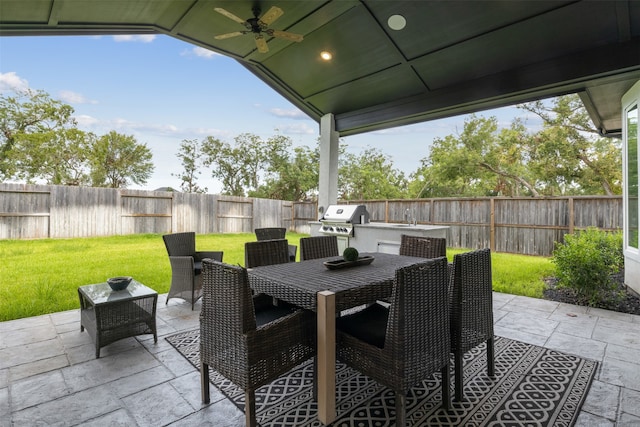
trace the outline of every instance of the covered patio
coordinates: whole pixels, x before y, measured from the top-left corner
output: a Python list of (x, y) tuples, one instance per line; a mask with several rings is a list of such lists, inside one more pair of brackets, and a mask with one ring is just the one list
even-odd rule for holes
[[(151, 335), (125, 339), (104, 347), (100, 359), (95, 359), (95, 347), (88, 333), (80, 331), (80, 313), (76, 310), (0, 323), (0, 426), (34, 426), (38, 425), (91, 426), (117, 425), (138, 426), (182, 425), (243, 426), (245, 421), (244, 413), (214, 387), (210, 405), (202, 405), (200, 393), (200, 373), (164, 338), (179, 331), (198, 328), (199, 301), (194, 312), (189, 303), (173, 299), (165, 306), (166, 294), (159, 297), (157, 317), (159, 340), (155, 345)], [(640, 368), (637, 357), (640, 346), (640, 317), (621, 313), (499, 293), (494, 293), (494, 318), (496, 335), (564, 352), (600, 362), (598, 369), (576, 424), (580, 426), (634, 426), (640, 424)]]
[[(579, 93), (601, 135), (620, 136), (623, 130), (621, 98), (640, 78), (640, 3), (632, 0), (515, 2), (511, 1), (459, 2), (340, 0), (275, 1), (159, 0), (37, 0), (3, 0), (0, 4), (0, 36), (43, 35), (165, 34), (234, 58), (318, 123), (321, 142), (319, 205), (321, 209), (337, 201), (338, 138), (569, 93)], [(244, 414), (222, 394), (212, 395), (212, 403), (203, 407), (200, 397), (200, 373), (163, 338), (198, 326), (198, 306), (172, 301), (165, 306), (164, 294), (158, 302), (159, 341), (155, 345), (151, 336), (125, 339), (104, 348), (101, 359), (95, 359), (94, 346), (88, 334), (80, 331), (78, 310), (0, 323), (0, 414), (0, 426), (66, 425), (186, 425), (243, 426)], [(495, 334), (601, 362), (576, 425), (640, 425), (640, 317), (499, 293), (494, 295)], [(264, 18), (272, 29), (301, 36), (278, 37), (257, 26), (243, 34), (243, 20), (271, 13), (273, 6), (281, 9)], [(320, 59), (328, 52), (332, 59)]]

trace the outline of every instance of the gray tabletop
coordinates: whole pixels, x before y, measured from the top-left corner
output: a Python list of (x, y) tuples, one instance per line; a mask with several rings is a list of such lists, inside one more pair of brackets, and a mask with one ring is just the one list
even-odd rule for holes
[(321, 291), (331, 291), (336, 293), (336, 310), (342, 310), (382, 299), (388, 298), (391, 294), (396, 269), (402, 267), (426, 261), (424, 258), (420, 258), (381, 253), (364, 253), (360, 256), (370, 255), (375, 258), (372, 264), (333, 270), (327, 269), (324, 265), (325, 261), (339, 259), (334, 257), (310, 260), (294, 263), (279, 264), (253, 268), (248, 271), (249, 280), (252, 288), (257, 292), (267, 294), (304, 308), (315, 310), (317, 301), (317, 293)]
[(79, 291), (86, 297), (91, 304), (96, 305), (130, 300), (157, 295), (156, 291), (134, 280), (133, 279), (126, 289), (119, 291), (113, 291), (106, 282), (102, 283), (82, 286), (79, 287)]

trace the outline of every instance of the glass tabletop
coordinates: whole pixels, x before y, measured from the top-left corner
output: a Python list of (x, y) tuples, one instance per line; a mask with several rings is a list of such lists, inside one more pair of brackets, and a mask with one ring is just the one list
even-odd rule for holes
[(113, 291), (106, 282), (103, 283), (87, 285), (79, 287), (79, 291), (95, 305), (114, 302), (117, 301), (124, 301), (149, 296), (157, 295), (157, 292), (150, 288), (133, 279), (126, 289), (119, 291)]

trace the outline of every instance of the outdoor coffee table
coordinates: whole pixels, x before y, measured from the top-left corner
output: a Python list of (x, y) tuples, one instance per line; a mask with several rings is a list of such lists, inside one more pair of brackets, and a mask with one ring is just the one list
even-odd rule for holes
[(158, 293), (133, 279), (125, 290), (113, 291), (107, 283), (94, 284), (79, 287), (78, 291), (80, 302), (81, 324), (81, 333), (86, 328), (96, 345), (96, 358), (99, 358), (101, 348), (120, 339), (145, 334), (153, 334), (155, 343), (157, 339), (156, 320), (155, 319)]

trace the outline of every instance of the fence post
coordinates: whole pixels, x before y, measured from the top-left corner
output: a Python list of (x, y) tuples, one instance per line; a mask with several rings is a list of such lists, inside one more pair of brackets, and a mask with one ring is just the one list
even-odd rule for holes
[(383, 222), (388, 223), (389, 221), (389, 202), (387, 199), (385, 202), (385, 221)]
[(429, 223), (432, 224), (434, 220), (433, 218), (434, 216), (434, 200), (432, 197), (429, 201)]
[(495, 253), (495, 198), (492, 198), (494, 197), (490, 198), (490, 250)]
[(569, 216), (569, 234), (573, 234), (574, 232), (574, 223), (575, 225), (574, 216), (574, 200), (573, 196), (568, 198)]

